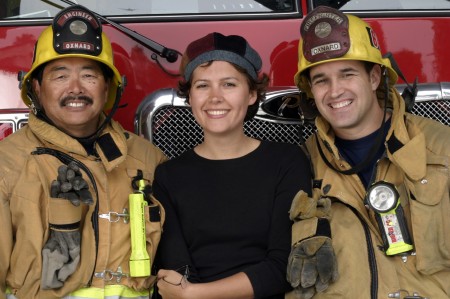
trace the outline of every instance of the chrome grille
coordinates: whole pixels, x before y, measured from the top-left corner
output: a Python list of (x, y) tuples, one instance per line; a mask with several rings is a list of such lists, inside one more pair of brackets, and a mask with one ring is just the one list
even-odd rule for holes
[[(153, 143), (157, 146), (170, 158), (176, 157), (186, 150), (193, 147), (201, 142), (203, 138), (202, 130), (195, 121), (189, 108), (185, 107), (164, 106), (156, 111), (152, 123), (152, 129)], [(300, 137), (300, 132), (304, 140), (314, 132), (315, 129), (314, 125), (306, 124), (302, 131), (300, 124), (288, 124), (256, 118), (245, 123), (244, 130), (246, 134), (258, 139), (299, 144), (302, 140)], [(437, 120), (447, 125), (450, 125), (450, 101), (438, 100), (440, 101), (429, 101), (416, 103), (411, 113), (432, 118)]]
[(440, 101), (433, 101), (419, 102), (415, 104), (412, 110), (413, 114), (419, 115), (434, 119), (444, 124), (450, 125), (450, 101), (438, 100)]

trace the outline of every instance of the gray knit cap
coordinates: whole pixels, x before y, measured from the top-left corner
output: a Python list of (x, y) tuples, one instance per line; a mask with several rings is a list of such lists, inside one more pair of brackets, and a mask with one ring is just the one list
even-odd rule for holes
[(190, 43), (184, 53), (180, 68), (181, 74), (183, 74), (186, 81), (190, 80), (193, 71), (200, 65), (206, 62), (213, 61), (226, 61), (244, 68), (251, 77), (256, 80), (261, 69), (262, 65), (262, 61), (259, 55), (248, 43), (243, 37), (236, 35), (225, 36), (220, 33), (214, 32)]

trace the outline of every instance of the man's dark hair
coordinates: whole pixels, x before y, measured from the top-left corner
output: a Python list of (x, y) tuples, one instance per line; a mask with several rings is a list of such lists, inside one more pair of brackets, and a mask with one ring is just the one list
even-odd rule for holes
[[(357, 60), (360, 61), (362, 63), (367, 73), (369, 74), (373, 68), (375, 64), (375, 63), (367, 61), (365, 61)], [(305, 75), (309, 82), (311, 82), (310, 73), (310, 68), (309, 68), (304, 71), (304, 77)]]

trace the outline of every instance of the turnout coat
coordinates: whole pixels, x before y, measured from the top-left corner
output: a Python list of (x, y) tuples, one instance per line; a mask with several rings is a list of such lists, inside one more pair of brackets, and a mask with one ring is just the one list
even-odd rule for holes
[[(337, 169), (345, 170), (351, 167), (340, 155), (334, 144), (334, 135), (329, 124), (321, 116), (316, 119), (318, 134), (310, 137), (307, 141), (307, 147), (311, 156), (316, 181), (322, 182), (314, 191), (317, 196), (329, 197), (332, 201), (330, 221), (333, 247), (336, 253), (339, 272), (339, 279), (330, 285), (324, 292), (316, 294), (313, 298), (394, 298), (387, 295), (398, 293), (400, 298), (417, 293), (421, 296), (433, 299), (450, 298), (450, 176), (449, 172), (450, 154), (450, 128), (433, 120), (405, 113), (404, 101), (395, 89), (390, 91), (392, 102), (392, 115), (391, 126), (385, 141), (386, 155), (378, 161), (376, 168), (376, 177), (374, 182), (385, 181), (395, 185), (400, 195), (400, 200), (406, 216), (407, 225), (413, 241), (414, 253), (405, 259), (400, 256), (388, 256), (384, 253), (382, 237), (373, 213), (363, 204), (367, 191), (357, 175), (343, 175), (329, 168), (321, 158), (316, 143), (317, 138), (326, 157)], [(315, 234), (317, 218), (296, 222), (293, 227), (293, 244)]]
[[(120, 125), (113, 121), (105, 127), (95, 146), (98, 156), (89, 155), (79, 142), (56, 128), (30, 114), (29, 124), (0, 142), (0, 228), (0, 298), (5, 298), (5, 290), (18, 298), (61, 298), (77, 290), (83, 290), (86, 297), (95, 298), (96, 290), (102, 291), (109, 286), (114, 286), (112, 295), (128, 294), (132, 298), (147, 293), (155, 277), (129, 278), (129, 262), (131, 251), (130, 224), (125, 222), (123, 217), (108, 219), (108, 215), (116, 215), (115, 213), (128, 213), (129, 194), (134, 192), (131, 182), (140, 170), (146, 183), (152, 184), (154, 168), (165, 159), (164, 155), (148, 141), (131, 133), (124, 131)], [(81, 205), (81, 255), (80, 261), (76, 270), (65, 282), (63, 287), (51, 290), (40, 289), (40, 280), (42, 273), (42, 250), (49, 236), (49, 219), (59, 216), (59, 220), (71, 216), (70, 210), (74, 208), (68, 200), (51, 198), (50, 193), (51, 182), (57, 178), (57, 168), (68, 160), (76, 159), (87, 168), (81, 172), (83, 177), (87, 182), (94, 201), (93, 205)], [(159, 241), (164, 215), (164, 211), (157, 200), (153, 199), (145, 211), (147, 250), (152, 262)], [(149, 214), (155, 207), (158, 213), (152, 218)], [(103, 293), (98, 297), (103, 298), (107, 293)]]

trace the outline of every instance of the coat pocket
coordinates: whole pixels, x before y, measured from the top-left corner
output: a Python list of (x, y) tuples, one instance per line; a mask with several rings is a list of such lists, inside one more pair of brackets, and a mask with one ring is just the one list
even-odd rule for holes
[(421, 181), (415, 183), (415, 200), (411, 200), (411, 212), (412, 226), (417, 259), (417, 270), (427, 275), (433, 274), (444, 269), (449, 270), (450, 266), (450, 204), (448, 178), (448, 169), (440, 165), (433, 165), (428, 167), (427, 177)]
[(157, 201), (152, 195), (149, 198), (148, 204), (145, 209), (146, 229), (147, 250), (150, 255), (151, 252), (151, 258), (152, 262), (153, 262), (159, 242), (160, 242), (162, 232), (162, 228), (165, 218), (165, 213), (163, 208), (159, 201)]

